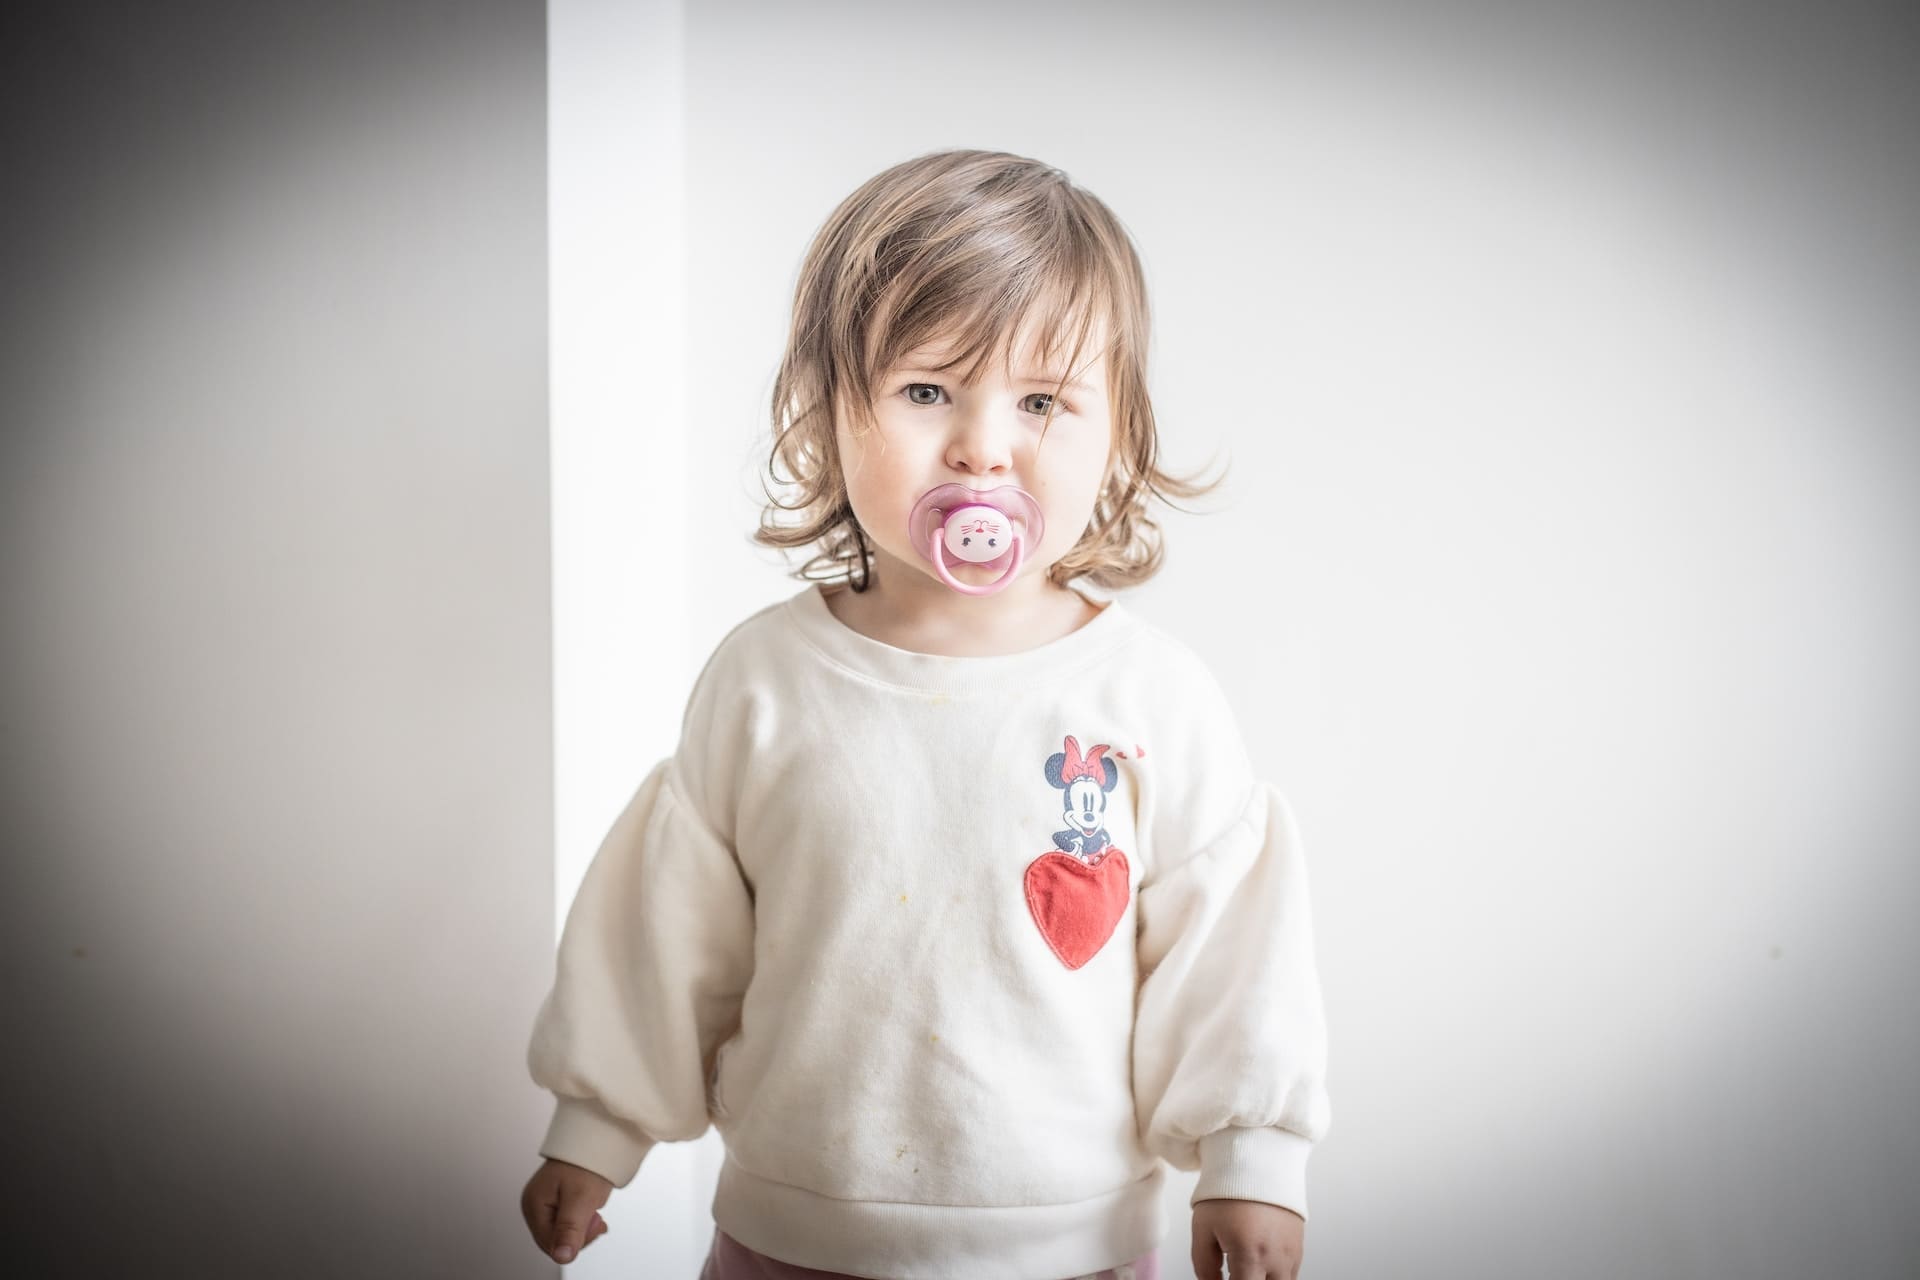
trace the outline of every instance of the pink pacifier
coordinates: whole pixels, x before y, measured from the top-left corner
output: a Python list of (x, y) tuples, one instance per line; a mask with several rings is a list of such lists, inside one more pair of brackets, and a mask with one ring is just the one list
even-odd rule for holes
[[(1005, 485), (989, 490), (976, 490), (959, 483), (947, 483), (931, 489), (916, 502), (908, 518), (908, 539), (949, 587), (965, 594), (982, 595), (996, 592), (1010, 584), (1019, 569), (1028, 547), (1044, 538), (1044, 518), (1037, 500), (1016, 485)], [(948, 554), (963, 562), (991, 567), (1006, 566), (996, 579), (976, 586), (958, 582), (948, 567)]]

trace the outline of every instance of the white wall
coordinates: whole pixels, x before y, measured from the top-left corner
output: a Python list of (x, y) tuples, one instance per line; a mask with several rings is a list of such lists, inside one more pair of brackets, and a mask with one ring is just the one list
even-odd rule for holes
[[(1115, 207), (1142, 246), (1157, 309), (1155, 388), (1170, 462), (1191, 468), (1229, 450), (1235, 470), (1212, 515), (1172, 515), (1169, 565), (1131, 604), (1191, 639), (1237, 692), (1256, 762), (1291, 792), (1310, 844), (1332, 1044), (1333, 1131), (1314, 1161), (1308, 1272), (1320, 1276), (1895, 1275), (1920, 1259), (1908, 1215), (1920, 1154), (1909, 1098), (1920, 1046), (1902, 982), (1916, 972), (1916, 716), (1916, 271), (1911, 27), (1860, 6), (1735, 14), (1702, 6), (1185, 5), (776, 3), (689, 4), (685, 29), (690, 519), (690, 651), (702, 655), (744, 614), (795, 589), (773, 553), (751, 548), (772, 376), (806, 239), (841, 196), (878, 168), (940, 145), (1000, 147), (1057, 163)], [(1169, 1269), (1184, 1260), (1187, 1179), (1175, 1180)]]
[[(769, 385), (805, 240), (843, 193), (883, 165), (939, 145), (996, 146), (1048, 158), (1110, 200), (1140, 239), (1157, 301), (1156, 393), (1174, 465), (1232, 452), (1232, 485), (1206, 516), (1173, 515), (1169, 568), (1129, 603), (1192, 639), (1240, 696), (1255, 761), (1289, 790), (1309, 843), (1333, 1044), (1334, 1129), (1314, 1161), (1309, 1276), (1899, 1276), (1916, 1270), (1916, 951), (1916, 380), (1920, 307), (1912, 24), (1865, 6), (1412, 5), (724, 5), (602, 7), (583, 33), (569, 4), (253, 4), (71, 5), (10, 16), (0, 125), (11, 198), (0, 202), (0, 689), (7, 718), (1, 899), (10, 1267), (27, 1275), (548, 1275), (516, 1207), (548, 1111), (522, 1061), (562, 905), (617, 792), (669, 743), (691, 668), (743, 613), (795, 589), (773, 554), (750, 547)], [(673, 1276), (704, 1247), (715, 1142), (660, 1149), (577, 1271)], [(634, 511), (622, 493), (678, 491), (687, 507)], [(582, 450), (627, 450), (598, 478)], [(596, 645), (645, 626), (649, 649)], [(608, 60), (573, 62), (596, 31)], [(548, 260), (554, 317), (549, 441)]]

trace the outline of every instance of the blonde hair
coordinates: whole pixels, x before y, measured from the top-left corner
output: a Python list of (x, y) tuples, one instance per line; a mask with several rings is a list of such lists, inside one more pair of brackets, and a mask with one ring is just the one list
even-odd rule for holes
[[(850, 423), (872, 430), (875, 377), (930, 341), (958, 333), (961, 347), (940, 370), (967, 366), (963, 381), (971, 386), (996, 346), (1006, 362), (1019, 327), (1034, 314), (1042, 354), (1052, 368), (1068, 325), (1076, 329), (1062, 381), (1073, 378), (1095, 319), (1105, 319), (1108, 394), (1114, 433), (1112, 458), (1085, 534), (1047, 573), (1059, 587), (1081, 576), (1106, 589), (1137, 585), (1159, 571), (1163, 557), (1162, 532), (1146, 510), (1147, 495), (1197, 497), (1216, 487), (1161, 471), (1146, 372), (1150, 317), (1143, 270), (1126, 230), (1107, 206), (1057, 168), (1005, 152), (945, 149), (905, 161), (876, 174), (843, 200), (816, 233), (799, 272), (789, 337), (773, 388), (770, 476), (798, 491), (789, 504), (770, 493), (753, 541), (778, 548), (816, 546), (816, 554), (791, 575), (804, 580), (843, 580), (864, 591), (872, 553), (847, 496), (835, 433), (835, 412), (851, 410)], [(777, 512), (798, 512), (797, 523), (780, 524)]]

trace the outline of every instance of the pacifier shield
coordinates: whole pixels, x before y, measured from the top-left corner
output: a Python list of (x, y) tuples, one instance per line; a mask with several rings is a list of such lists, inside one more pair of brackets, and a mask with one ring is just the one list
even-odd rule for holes
[[(1016, 485), (1004, 485), (988, 490), (977, 490), (956, 482), (930, 488), (914, 505), (907, 520), (909, 542), (951, 588), (969, 594), (989, 594), (1009, 584), (1027, 553), (1044, 537), (1045, 520), (1037, 500)], [(946, 566), (951, 560), (1000, 570), (1000, 576), (989, 583), (970, 585), (960, 583)]]

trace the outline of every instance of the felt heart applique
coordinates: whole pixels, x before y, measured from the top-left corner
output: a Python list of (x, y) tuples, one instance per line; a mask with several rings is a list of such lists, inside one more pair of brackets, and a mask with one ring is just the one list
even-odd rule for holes
[(1091, 864), (1072, 854), (1050, 851), (1032, 861), (1025, 871), (1025, 892), (1031, 913), (1049, 947), (1069, 969), (1079, 969), (1105, 944), (1125, 911), (1130, 897), (1130, 868), (1124, 853), (1111, 847)]

